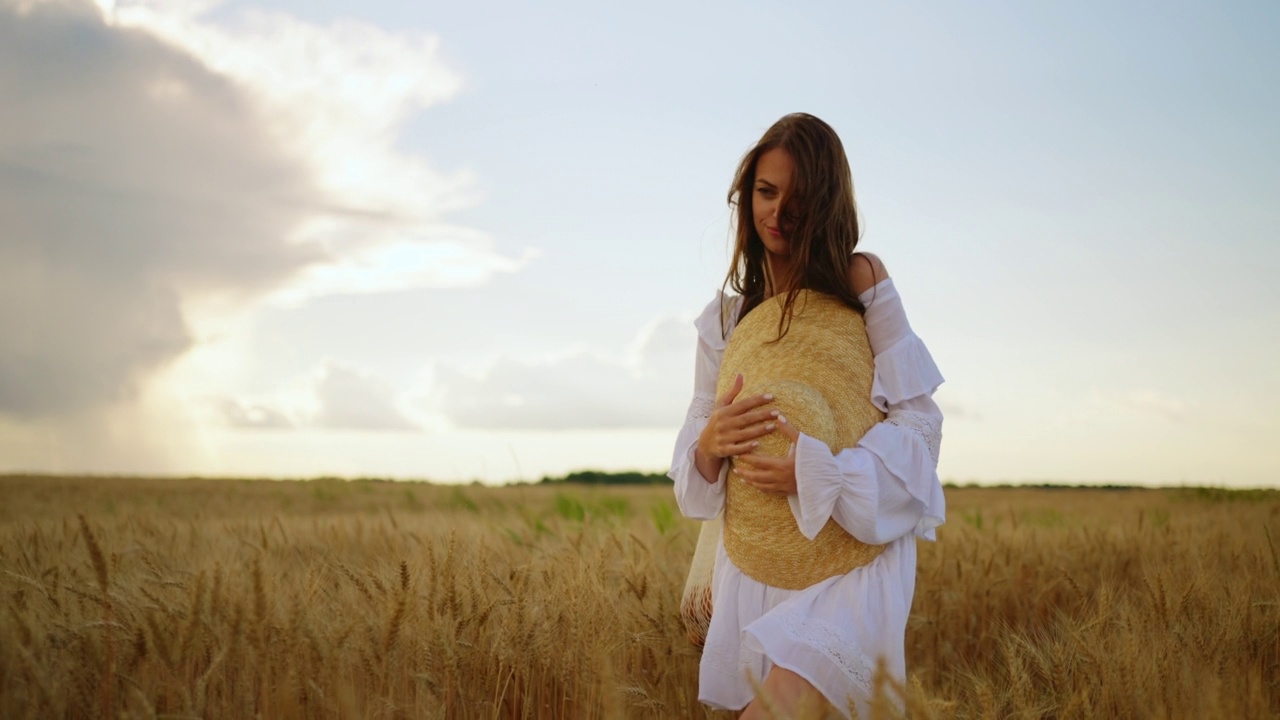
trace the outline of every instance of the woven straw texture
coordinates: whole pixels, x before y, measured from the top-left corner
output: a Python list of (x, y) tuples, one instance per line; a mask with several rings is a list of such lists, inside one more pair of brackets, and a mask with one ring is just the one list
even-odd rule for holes
[[(827, 444), (833, 452), (855, 446), (862, 436), (885, 417), (869, 400), (875, 367), (862, 316), (832, 296), (802, 289), (796, 299), (788, 333), (775, 343), (784, 297), (776, 295), (751, 311), (738, 325), (726, 348), (718, 378), (717, 397), (726, 393), (740, 372), (746, 381), (740, 397), (772, 392), (773, 404), (798, 430)], [(727, 482), (723, 532), (726, 551), (736, 566), (753, 579), (774, 587), (800, 590), (873, 561), (886, 546), (863, 544), (830, 519), (811, 542), (800, 531), (784, 495), (765, 493), (749, 485), (736, 473), (736, 459), (731, 461)], [(782, 458), (791, 445), (784, 434), (776, 431), (760, 439), (758, 454)]]

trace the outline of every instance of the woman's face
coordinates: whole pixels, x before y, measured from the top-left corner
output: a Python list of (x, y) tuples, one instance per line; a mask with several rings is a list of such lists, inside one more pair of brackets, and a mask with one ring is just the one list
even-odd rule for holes
[(788, 256), (790, 248), (786, 233), (790, 228), (781, 223), (782, 210), (781, 199), (790, 191), (794, 167), (793, 159), (788, 152), (780, 148), (773, 148), (763, 153), (757, 160), (754, 185), (752, 189), (752, 205), (755, 229), (769, 254), (777, 256)]

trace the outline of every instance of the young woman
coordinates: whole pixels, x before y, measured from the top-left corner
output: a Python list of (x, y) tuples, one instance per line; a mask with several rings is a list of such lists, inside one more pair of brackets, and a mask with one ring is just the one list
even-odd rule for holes
[[(741, 570), (719, 540), (712, 583), (713, 610), (700, 665), (699, 699), (718, 709), (745, 710), (743, 718), (766, 717), (748, 676), (755, 676), (775, 707), (785, 710), (824, 700), (843, 714), (853, 705), (865, 717), (878, 659), (899, 680), (905, 679), (904, 634), (914, 590), (917, 536), (934, 540), (934, 529), (944, 521), (944, 497), (936, 473), (942, 415), (931, 396), (943, 380), (926, 347), (911, 329), (892, 281), (878, 257), (855, 252), (859, 231), (850, 170), (840, 139), (827, 124), (809, 114), (792, 114), (775, 123), (741, 161), (728, 200), (736, 215), (736, 244), (726, 282), (737, 294), (718, 294), (695, 322), (699, 334), (693, 402), (677, 441), (670, 473), (683, 515), (709, 521), (731, 506), (725, 520), (748, 513), (744, 491), (725, 487), (734, 482), (786, 500), (788, 531), (814, 541), (820, 530), (842, 534), (849, 543), (873, 550), (860, 566), (802, 587), (779, 587)], [(822, 293), (862, 317), (847, 343), (865, 348), (869, 393), (857, 400), (874, 404), (876, 416), (857, 441), (838, 448), (811, 436), (781, 413), (772, 395), (744, 393), (754, 378), (721, 377), (721, 364), (736, 327), (754, 310), (773, 303), (782, 308), (774, 339), (796, 330), (789, 325), (808, 292)], [(791, 450), (767, 455), (761, 446), (780, 437)]]

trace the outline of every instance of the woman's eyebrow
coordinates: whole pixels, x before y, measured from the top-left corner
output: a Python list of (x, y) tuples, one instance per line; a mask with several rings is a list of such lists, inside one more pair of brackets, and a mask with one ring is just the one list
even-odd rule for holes
[(775, 184), (765, 179), (761, 178), (757, 178), (757, 183), (761, 184), (776, 188)]

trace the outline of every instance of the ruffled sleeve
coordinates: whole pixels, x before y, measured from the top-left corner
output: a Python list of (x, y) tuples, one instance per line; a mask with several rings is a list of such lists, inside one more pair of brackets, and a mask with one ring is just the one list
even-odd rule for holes
[(715, 482), (708, 482), (696, 467), (694, 455), (699, 436), (706, 425), (714, 408), (716, 384), (728, 332), (732, 327), (722, 327), (722, 318), (733, 320), (736, 316), (738, 298), (718, 293), (695, 321), (698, 337), (695, 365), (694, 392), (684, 423), (677, 437), (669, 474), (674, 482), (677, 503), (684, 516), (706, 520), (716, 517), (723, 507), (725, 483), (728, 463), (724, 464)]
[(859, 296), (866, 308), (864, 318), (875, 361), (875, 373), (872, 390), (872, 400), (883, 412), (889, 412), (889, 406), (923, 395), (931, 396), (944, 380), (931, 355), (909, 324), (902, 301), (890, 277)]
[(863, 542), (882, 544), (911, 533), (930, 540), (936, 538), (935, 528), (945, 521), (945, 499), (936, 473), (943, 415), (931, 396), (944, 381), (926, 346), (911, 329), (892, 279), (886, 279), (860, 297), (866, 307), (865, 321), (875, 360), (872, 400), (888, 417), (870, 429), (854, 448), (845, 449), (833, 455), (824, 443), (802, 435), (796, 449), (797, 494), (788, 498), (801, 531), (812, 539), (830, 517)]

